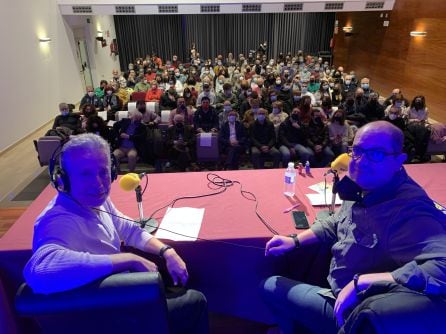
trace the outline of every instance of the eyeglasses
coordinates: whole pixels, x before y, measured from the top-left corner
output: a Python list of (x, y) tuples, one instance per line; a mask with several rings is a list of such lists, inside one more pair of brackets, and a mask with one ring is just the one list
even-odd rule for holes
[(401, 153), (391, 153), (378, 149), (364, 149), (357, 146), (352, 146), (354, 147), (349, 147), (348, 151), (348, 155), (354, 160), (358, 160), (360, 158), (365, 154), (365, 155), (369, 161), (377, 163), (381, 162), (388, 156), (396, 156), (400, 154)]

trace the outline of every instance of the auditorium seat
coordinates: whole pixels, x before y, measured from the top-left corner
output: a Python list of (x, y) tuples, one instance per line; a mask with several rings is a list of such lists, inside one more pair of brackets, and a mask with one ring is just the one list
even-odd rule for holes
[(61, 147), (62, 139), (58, 136), (44, 136), (36, 140), (33, 141), (38, 154), (38, 158), (40, 166), (47, 166), (54, 153), (57, 149)]
[(90, 334), (105, 333), (109, 334), (134, 333), (155, 333), (160, 334), (169, 333), (167, 315), (167, 307), (163, 283), (159, 273), (151, 272), (137, 272), (116, 274), (82, 287), (64, 292), (47, 295), (34, 293), (25, 282), (21, 285), (16, 295), (15, 305), (18, 316), (24, 319), (31, 319), (37, 323), (43, 334)]

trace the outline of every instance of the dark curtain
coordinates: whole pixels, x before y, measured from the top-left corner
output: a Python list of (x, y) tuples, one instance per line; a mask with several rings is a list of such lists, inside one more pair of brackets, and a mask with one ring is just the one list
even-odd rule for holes
[(250, 50), (256, 50), (262, 41), (268, 41), (268, 58), (277, 57), (280, 52), (296, 54), (298, 50), (302, 50), (306, 53), (315, 54), (322, 50), (329, 50), (329, 43), (333, 33), (335, 17), (335, 13), (266, 13), (264, 14), (224, 14), (202, 15), (160, 15), (138, 16), (115, 16), (115, 22), (121, 67), (126, 70), (128, 63), (138, 57), (142, 57), (155, 50), (163, 60), (170, 59), (174, 53), (184, 62), (188, 62), (192, 43), (195, 43), (201, 58), (213, 58), (220, 54), (226, 56), (228, 52), (232, 52), (237, 59), (240, 53), (247, 55)]
[(174, 54), (179, 55), (179, 59), (183, 58), (185, 54), (185, 44), (183, 39), (182, 26), (182, 17), (178, 15), (115, 15), (114, 19), (118, 46), (120, 63), (121, 69), (127, 69), (129, 64), (139, 57), (144, 57), (148, 54), (157, 53), (163, 60), (171, 58)]

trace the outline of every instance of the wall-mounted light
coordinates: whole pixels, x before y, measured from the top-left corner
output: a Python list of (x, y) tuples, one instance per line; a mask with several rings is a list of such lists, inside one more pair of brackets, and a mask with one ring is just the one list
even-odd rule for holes
[(50, 42), (51, 40), (51, 38), (47, 37), (43, 37), (39, 38), (39, 41), (42, 42)]
[(410, 34), (410, 36), (415, 37), (423, 37), (427, 35), (427, 32), (425, 31), (411, 31)]
[(97, 31), (96, 40), (102, 42), (104, 40), (103, 36), (103, 32), (99, 30)]
[(346, 33), (352, 33), (353, 27), (351, 26), (345, 26), (341, 29)]

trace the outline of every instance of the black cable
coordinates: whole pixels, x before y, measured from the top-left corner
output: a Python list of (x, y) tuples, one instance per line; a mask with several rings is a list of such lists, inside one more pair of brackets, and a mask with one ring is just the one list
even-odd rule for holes
[[(221, 240), (214, 240), (197, 237), (193, 237), (177, 232), (173, 231), (157, 226), (158, 229), (181, 236), (190, 238), (194, 238), (201, 241), (205, 241), (223, 244), (239, 247), (244, 248), (258, 249), (264, 251), (265, 249), (264, 247), (260, 247), (235, 243)], [(94, 210), (100, 212), (106, 213), (114, 217), (126, 220), (134, 223), (140, 226), (140, 222), (134, 220), (127, 217), (125, 217), (112, 213), (108, 211), (93, 207), (91, 208)], [(155, 227), (147, 223), (146, 223), (146, 226)], [(74, 201), (79, 204), (76, 200)]]
[[(243, 197), (248, 200), (255, 202), (255, 214), (264, 225), (274, 236), (279, 234), (261, 215), (258, 211), (258, 202), (256, 196), (251, 192), (243, 190), (243, 185), (239, 181), (222, 178), (222, 177), (214, 173), (209, 173), (205, 176), (209, 182), (207, 187), (214, 190), (222, 189), (220, 191), (212, 193), (200, 195), (190, 196), (184, 196), (176, 198), (170, 202), (166, 205), (154, 211), (149, 217), (151, 220), (155, 214), (165, 208), (170, 206), (173, 207), (177, 201), (184, 199), (191, 199), (217, 195), (225, 192), (227, 188), (231, 187), (235, 184), (238, 184), (240, 187), (240, 192)], [(213, 185), (216, 188), (212, 188)]]

